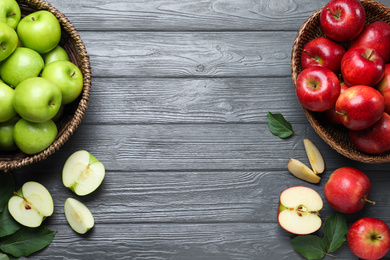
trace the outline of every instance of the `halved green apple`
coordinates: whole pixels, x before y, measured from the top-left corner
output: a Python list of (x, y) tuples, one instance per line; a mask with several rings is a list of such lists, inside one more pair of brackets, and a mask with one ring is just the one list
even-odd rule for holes
[(64, 205), (64, 210), (66, 218), (69, 224), (74, 231), (80, 234), (84, 234), (94, 226), (94, 219), (92, 214), (90, 210), (83, 204), (79, 201), (75, 199), (71, 198), (67, 198)]
[(67, 160), (63, 168), (62, 177), (63, 182), (64, 186), (69, 188), (75, 193), (80, 196), (83, 196), (91, 193), (99, 187), (103, 180), (105, 176), (105, 169), (104, 165), (100, 162), (91, 154), (87, 151), (81, 150), (72, 154)]
[(25, 183), (20, 190), (16, 192), (10, 199), (8, 203), (8, 208), (11, 215), (16, 221), (25, 226), (30, 227), (39, 227), (45, 218), (52, 215), (54, 210), (54, 205), (52, 197), (48, 190), (41, 184), (37, 182), (31, 181)]

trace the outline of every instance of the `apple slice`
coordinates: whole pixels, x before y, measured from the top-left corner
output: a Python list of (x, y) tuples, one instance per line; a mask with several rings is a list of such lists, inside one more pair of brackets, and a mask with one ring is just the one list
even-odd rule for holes
[(11, 215), (16, 221), (25, 226), (30, 227), (39, 227), (45, 218), (52, 215), (54, 210), (54, 205), (52, 197), (48, 190), (41, 184), (33, 181), (25, 183), (20, 190), (13, 195), (10, 199), (8, 203), (8, 208)]
[(283, 191), (280, 196), (279, 200), (278, 221), (282, 228), (291, 233), (301, 235), (313, 233), (321, 227), (322, 223), (319, 213), (323, 207), (323, 201), (319, 194), (314, 190), (310, 188), (302, 186), (294, 186)]
[(319, 150), (318, 149), (311, 140), (307, 139), (303, 139), (304, 145), (306, 152), (308, 158), (313, 171), (315, 174), (319, 174), (324, 172), (325, 168), (325, 164), (322, 156)]
[(65, 186), (69, 188), (75, 193), (80, 196), (83, 196), (91, 193), (99, 187), (103, 180), (105, 176), (105, 168), (103, 164), (96, 159), (93, 155), (83, 149), (72, 154), (67, 160), (63, 168), (62, 179)]
[(72, 198), (67, 198), (64, 205), (64, 210), (66, 218), (69, 224), (74, 231), (80, 234), (84, 234), (94, 226), (94, 219), (92, 214), (90, 210), (83, 204), (77, 200)]
[(300, 179), (311, 183), (317, 183), (322, 179), (317, 175), (308, 167), (300, 161), (295, 159), (291, 158), (287, 166), (287, 167), (291, 174)]

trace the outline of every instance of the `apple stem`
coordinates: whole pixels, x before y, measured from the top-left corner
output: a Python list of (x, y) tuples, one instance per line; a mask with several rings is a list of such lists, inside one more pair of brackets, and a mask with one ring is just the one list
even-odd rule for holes
[(54, 106), (55, 104), (51, 102), (49, 102), (49, 104), (50, 106)]
[(370, 60), (373, 55), (375, 51), (374, 48), (369, 55), (367, 59)]
[(304, 52), (312, 58), (316, 60), (317, 61), (320, 59), (317, 57), (315, 57), (308, 53), (306, 49), (304, 49)]
[(0, 45), (3, 50), (6, 50), (6, 48), (3, 44), (2, 42)]
[(74, 76), (76, 72), (74, 70), (73, 73), (69, 76), (72, 78)]
[(33, 17), (30, 18), (32, 19), (30, 20), (35, 21), (35, 18)]
[(327, 10), (331, 13), (331, 15), (337, 18), (338, 20), (340, 17), (340, 12), (333, 13), (328, 6)]
[(368, 202), (374, 205), (377, 203), (375, 201), (371, 201), (369, 200), (365, 197), (363, 197), (364, 201)]
[(7, 17), (13, 16), (17, 14), (14, 12), (12, 14), (8, 14)]

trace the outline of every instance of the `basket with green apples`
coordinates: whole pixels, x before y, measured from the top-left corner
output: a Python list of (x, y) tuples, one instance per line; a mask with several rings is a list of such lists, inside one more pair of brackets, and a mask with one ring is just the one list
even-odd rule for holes
[(6, 171), (14, 168), (18, 168), (44, 159), (60, 148), (70, 137), (81, 122), (87, 107), (91, 84), (91, 73), (88, 53), (76, 29), (62, 13), (45, 1), (39, 0), (1, 0), (0, 5), (0, 138), (0, 170)]
[(331, 1), (324, 7), (319, 9), (308, 18), (300, 28), (293, 44), (291, 62), (292, 77), (297, 97), (308, 120), (320, 137), (339, 153), (353, 160), (368, 163), (379, 163), (390, 162), (390, 30), (390, 8), (383, 4), (372, 0), (349, 0), (347, 1)]

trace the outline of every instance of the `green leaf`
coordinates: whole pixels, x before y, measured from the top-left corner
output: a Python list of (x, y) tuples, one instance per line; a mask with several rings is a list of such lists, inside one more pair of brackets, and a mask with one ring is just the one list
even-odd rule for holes
[(300, 253), (307, 259), (321, 259), (325, 256), (326, 252), (325, 250), (325, 246), (322, 240), (318, 236), (312, 235), (301, 235), (291, 239), (291, 243), (294, 250)]
[(0, 253), (0, 260), (9, 260), (9, 257), (5, 254)]
[(267, 119), (268, 127), (271, 133), (281, 138), (286, 138), (290, 136), (295, 133), (294, 132), (292, 126), (283, 116), (282, 114), (272, 114), (271, 112), (267, 112)]
[(44, 248), (49, 245), (53, 240), (57, 231), (53, 231), (43, 226), (36, 228), (29, 228), (23, 227), (16, 232), (9, 236), (5, 237), (0, 240), (0, 248), (2, 251), (15, 257), (27, 256)]
[(14, 180), (12, 174), (8, 172), (1, 172), (0, 170), (0, 213), (8, 203), (8, 201), (13, 194), (15, 187)]
[(10, 235), (14, 233), (21, 228), (21, 225), (15, 221), (11, 215), (10, 215), (7, 205), (2, 212), (0, 214), (0, 237), (2, 237)]
[(327, 250), (327, 254), (333, 252), (339, 248), (346, 240), (345, 235), (346, 235), (348, 230), (345, 217), (340, 213), (336, 213), (331, 216), (327, 218), (324, 224), (323, 231), (324, 234), (323, 241)]

